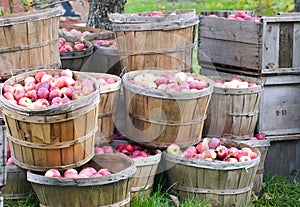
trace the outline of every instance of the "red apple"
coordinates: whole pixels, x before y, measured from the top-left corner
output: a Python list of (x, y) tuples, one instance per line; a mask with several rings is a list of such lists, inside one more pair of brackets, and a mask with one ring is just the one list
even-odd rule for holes
[(46, 171), (45, 176), (47, 177), (60, 178), (61, 176), (60, 172), (56, 169), (50, 169)]
[(6, 164), (9, 165), (14, 165), (15, 164), (12, 157), (9, 157), (7, 160)]
[(97, 171), (95, 168), (91, 167), (86, 167), (82, 169), (79, 173), (79, 175), (87, 175), (85, 176), (89, 177), (93, 174), (98, 172)]
[(206, 160), (215, 160), (217, 156), (217, 152), (216, 154), (215, 150), (211, 149), (206, 149), (208, 150), (203, 151), (200, 156), (201, 159)]
[(241, 150), (241, 153), (244, 155), (249, 156), (251, 154), (252, 150), (251, 149), (247, 147), (243, 147)]
[(78, 176), (78, 171), (76, 169), (72, 168), (65, 170), (64, 174), (64, 178), (77, 178)]
[(235, 163), (239, 161), (237, 159), (233, 157), (228, 157), (230, 158), (226, 158), (224, 161), (228, 162), (232, 162)]
[(25, 92), (26, 91), (22, 90), (17, 89), (17, 91), (16, 89), (13, 95), (15, 100), (18, 101), (22, 98), (25, 97)]
[(43, 71), (40, 71), (35, 74), (35, 78), (37, 82), (41, 82), (41, 78), (47, 73)]
[(28, 97), (23, 97), (18, 100), (18, 105), (22, 106), (27, 108), (28, 107), (32, 104), (31, 98), (30, 100)]
[(9, 92), (13, 94), (14, 92), (14, 86), (10, 85), (6, 85), (4, 86), (3, 87), (3, 91), (4, 93)]
[(242, 155), (239, 159), (239, 162), (244, 162), (251, 161), (251, 157), (246, 155)]
[(35, 90), (36, 88), (36, 84), (33, 82), (27, 82), (26, 84), (25, 82), (24, 88), (26, 92), (31, 90)]
[(266, 139), (266, 135), (262, 133), (259, 133), (254, 136), (259, 140), (265, 140)]
[(196, 146), (198, 153), (201, 153), (209, 149), (208, 142), (209, 142), (209, 138), (203, 138), (205, 139), (201, 139), (203, 140)]
[(94, 153), (97, 154), (104, 154), (104, 150), (100, 147), (95, 147), (94, 149)]
[(197, 150), (195, 146), (190, 146), (186, 148), (185, 151), (186, 152), (197, 153)]
[(216, 148), (217, 155), (217, 159), (222, 160), (224, 160), (228, 155), (228, 150), (226, 146), (220, 145)]
[(98, 171), (97, 173), (104, 176), (111, 175), (112, 174), (107, 168), (103, 168), (99, 170)]
[(106, 153), (114, 153), (114, 150), (112, 146), (106, 145), (107, 146), (103, 146), (102, 148), (105, 154)]
[(14, 100), (14, 95), (10, 92), (6, 92), (2, 95), (8, 100)]
[(73, 77), (73, 74), (72, 70), (68, 69), (63, 69), (60, 74), (62, 76)]
[(252, 151), (249, 155), (251, 159), (254, 159), (258, 156), (256, 152)]
[(49, 95), (49, 90), (45, 88), (40, 88), (39, 90), (38, 88), (37, 95), (39, 99), (48, 99)]
[(183, 151), (183, 156), (186, 158), (191, 158), (198, 159), (200, 155), (197, 153), (189, 151), (185, 151), (184, 153)]
[(239, 149), (235, 147), (232, 147), (228, 148), (228, 156), (231, 156), (236, 157), (239, 153)]
[(26, 85), (26, 83), (36, 83), (36, 79), (32, 76), (29, 76), (25, 78), (24, 81), (24, 85)]
[(212, 149), (216, 149), (220, 144), (220, 140), (217, 138), (211, 138), (208, 143), (209, 148)]

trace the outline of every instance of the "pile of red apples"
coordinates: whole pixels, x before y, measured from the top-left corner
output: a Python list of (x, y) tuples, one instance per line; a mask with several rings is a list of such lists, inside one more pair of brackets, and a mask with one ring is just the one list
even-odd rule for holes
[(64, 28), (65, 27), (61, 28), (62, 31), (69, 32), (73, 34), (80, 35), (84, 35), (91, 34), (91, 32), (86, 30), (82, 31), (74, 28), (70, 29)]
[(81, 178), (89, 178), (100, 177), (110, 175), (113, 173), (106, 168), (102, 168), (98, 170), (97, 171), (94, 167), (86, 166), (85, 166), (81, 168), (83, 169), (78, 170), (74, 168), (70, 168), (62, 172), (54, 168), (50, 169), (45, 172), (44, 176), (54, 178), (74, 178), (72, 179)]
[(73, 72), (69, 69), (63, 69), (59, 74), (55, 75), (49, 74), (44, 71), (39, 71), (33, 76), (27, 76), (23, 82), (17, 83), (4, 85), (2, 89), (2, 93), (4, 97), (11, 102), (20, 106), (31, 109), (43, 109), (52, 106), (62, 105), (71, 101), (79, 99), (90, 94), (95, 91), (94, 83), (91, 79), (75, 80), (73, 76)]
[(114, 41), (106, 40), (98, 40), (93, 43), (97, 46), (102, 47), (117, 48), (117, 44), (116, 41), (112, 40)]
[(100, 74), (96, 74), (94, 75), (93, 73), (94, 78), (95, 78), (97, 83), (101, 86), (104, 86), (109, 85), (117, 82), (116, 81), (114, 78), (110, 77), (106, 77), (105, 75)]
[(195, 146), (190, 146), (183, 150), (182, 151), (178, 145), (173, 143), (169, 145), (166, 149), (167, 153), (178, 156), (181, 156), (185, 158), (190, 158), (202, 160), (211, 160), (209, 161), (215, 160), (234, 163), (241, 162), (246, 162), (256, 158), (259, 155), (249, 147), (244, 147), (240, 149), (236, 147), (232, 146), (228, 147), (222, 144), (219, 138), (204, 138)]
[(86, 50), (87, 46), (85, 43), (86, 42), (82, 39), (80, 39), (74, 42), (68, 42), (64, 37), (60, 37), (59, 40), (59, 52), (62, 53), (76, 51), (82, 51)]
[(156, 89), (162, 91), (175, 92), (194, 91), (198, 91), (206, 88), (209, 87), (209, 83), (205, 80), (202, 79), (200, 80), (195, 79), (193, 76), (184, 72), (177, 72), (179, 73), (172, 74), (168, 74), (158, 75), (150, 73), (145, 73), (137, 74), (133, 79), (129, 80), (129, 82), (135, 85), (137, 85), (143, 88), (149, 88)]
[(247, 81), (237, 77), (234, 77), (229, 80), (224, 80), (218, 79), (214, 80), (214, 85), (215, 87), (224, 88), (240, 88), (238, 89), (245, 88), (250, 88), (257, 87), (259, 86), (255, 83)]
[(99, 146), (95, 147), (95, 154), (103, 154), (107, 153), (120, 154), (118, 153), (124, 154), (131, 158), (142, 158), (152, 156), (151, 152), (147, 149), (142, 146), (137, 144), (125, 143), (118, 143), (115, 148), (109, 145), (106, 145), (101, 147)]
[[(234, 13), (229, 15), (227, 18), (228, 19), (239, 20), (253, 22), (259, 22), (260, 20), (260, 18), (258, 17), (253, 17), (249, 15), (244, 11), (238, 11)], [(210, 17), (214, 17), (218, 18), (218, 16), (214, 14), (207, 15)], [(220, 16), (219, 18), (221, 18)]]

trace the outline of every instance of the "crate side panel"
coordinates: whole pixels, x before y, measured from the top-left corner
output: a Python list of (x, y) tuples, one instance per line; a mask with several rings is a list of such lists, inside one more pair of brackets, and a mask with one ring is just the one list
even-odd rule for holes
[(299, 113), (300, 109), (300, 83), (296, 84), (276, 85), (265, 85), (263, 93), (262, 100), (259, 117), (258, 127), (258, 131), (264, 133), (268, 135), (289, 134), (295, 134), (300, 133), (300, 117)]
[(260, 70), (260, 49), (259, 45), (228, 41), (220, 40), (216, 39), (202, 38), (199, 44), (198, 55), (199, 63), (208, 61), (212, 63), (222, 64), (230, 66), (230, 65), (240, 67), (247, 68), (251, 68), (256, 70)]
[[(287, 136), (287, 140), (275, 141), (271, 141), (271, 143), (267, 153), (265, 161), (264, 174), (265, 177), (277, 175), (282, 176), (286, 176), (291, 182), (293, 179), (295, 175), (298, 180), (300, 180), (300, 139), (293, 140), (289, 140)], [(274, 164), (274, 160), (276, 160), (276, 164)]]
[(261, 44), (261, 33), (262, 23), (242, 21), (236, 20), (204, 16), (200, 18), (198, 32), (200, 39), (203, 37), (222, 40), (240, 42), (251, 44)]

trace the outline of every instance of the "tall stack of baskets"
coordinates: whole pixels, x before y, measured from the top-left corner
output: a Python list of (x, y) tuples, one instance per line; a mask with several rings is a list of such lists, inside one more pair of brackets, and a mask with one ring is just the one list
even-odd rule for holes
[[(194, 30), (199, 17), (195, 18), (193, 10), (182, 10), (178, 11), (165, 11), (165, 16), (152, 17), (150, 12), (144, 12), (136, 14), (111, 14), (112, 25), (117, 39), (122, 65), (126, 70), (123, 76), (123, 96), (120, 100), (125, 101), (120, 105), (125, 105), (125, 111), (123, 115), (126, 124), (120, 126), (126, 137), (132, 141), (154, 148), (166, 149), (172, 143), (178, 144), (182, 148), (197, 144), (201, 140), (205, 120), (207, 119), (209, 108), (214, 91), (214, 84), (210, 77), (193, 74), (194, 78), (207, 80), (210, 87), (198, 92), (189, 92), (185, 94), (164, 92), (149, 88), (143, 88), (138, 85), (132, 84), (132, 78), (142, 74), (152, 74), (156, 75), (175, 74), (177, 70), (192, 74), (192, 50), (194, 42)], [(190, 160), (192, 167), (199, 168), (199, 172), (187, 169), (189, 160), (183, 158), (182, 168), (176, 165), (177, 160), (170, 159), (166, 152), (163, 161), (169, 175), (170, 185), (179, 182), (182, 186), (182, 192), (190, 191), (200, 198), (211, 198), (212, 202), (220, 202), (226, 205), (238, 204), (243, 205), (249, 205), (251, 192), (260, 157), (242, 166), (232, 164), (232, 169), (227, 169), (212, 162), (212, 166), (207, 166), (207, 162), (200, 163)], [(232, 113), (254, 113), (254, 117), (239, 126), (241, 131), (247, 130), (241, 134), (253, 137), (262, 86), (255, 91), (250, 90), (234, 92), (237, 97), (241, 92), (250, 103), (243, 109), (238, 109)], [(245, 182), (237, 187), (233, 182), (231, 186), (220, 187), (216, 182), (214, 189), (207, 186), (196, 186), (195, 182), (203, 178), (203, 180), (215, 179), (219, 176), (215, 173), (220, 168), (220, 174), (230, 173), (224, 182), (230, 182), (232, 176), (242, 176)], [(181, 194), (181, 199), (186, 199), (191, 195)], [(237, 122), (242, 122), (241, 119), (232, 118)], [(259, 154), (257, 149), (251, 148)], [(205, 172), (207, 167), (211, 170)], [(185, 179), (191, 178), (190, 182)], [(231, 130), (227, 133), (233, 134)], [(241, 101), (245, 98), (241, 97)]]

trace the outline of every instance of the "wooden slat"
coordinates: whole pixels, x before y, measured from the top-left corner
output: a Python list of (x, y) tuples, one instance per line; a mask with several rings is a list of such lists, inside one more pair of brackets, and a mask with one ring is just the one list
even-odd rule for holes
[(198, 57), (200, 61), (204, 60), (204, 61), (208, 58), (212, 63), (216, 63), (235, 66), (240, 67), (252, 68), (253, 69), (260, 70), (261, 68), (259, 64), (260, 60), (260, 55), (261, 49), (259, 45), (241, 43), (239, 42), (233, 42), (207, 38), (202, 38), (202, 39), (199, 45), (199, 49), (203, 52), (205, 56)]
[(200, 19), (199, 26), (199, 37), (202, 42), (202, 38), (214, 39), (223, 40), (230, 42), (241, 42), (249, 44), (260, 44), (261, 42), (260, 32), (261, 28), (261, 23), (257, 22), (238, 21), (234, 20), (219, 18), (202, 16)]
[(292, 22), (288, 22), (290, 23), (281, 23), (280, 26), (279, 48), (279, 67), (282, 68), (289, 68), (293, 67), (293, 54), (294, 48), (293, 50), (294, 34), (294, 23)]

